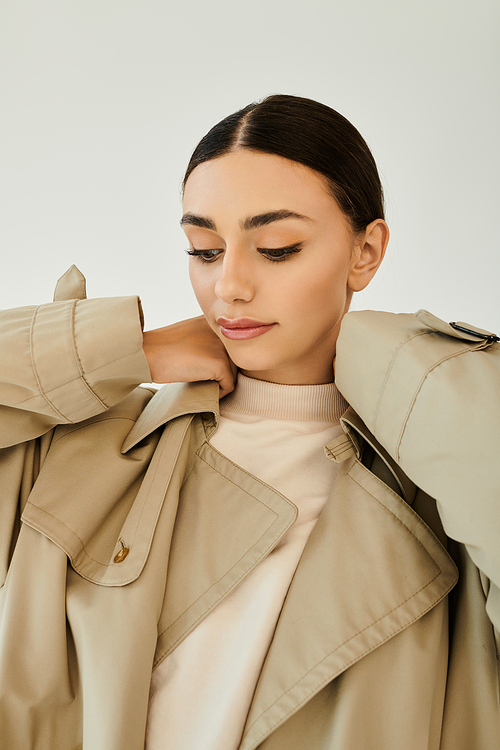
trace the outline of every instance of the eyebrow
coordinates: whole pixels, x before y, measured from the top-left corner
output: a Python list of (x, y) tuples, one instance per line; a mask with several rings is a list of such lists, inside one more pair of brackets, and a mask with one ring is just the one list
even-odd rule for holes
[[(278, 221), (290, 218), (308, 221), (313, 221), (310, 218), (294, 211), (286, 209), (271, 211), (250, 217), (247, 217), (240, 225), (243, 230), (251, 230)], [(211, 230), (216, 231), (216, 226), (214, 221), (210, 218), (191, 213), (185, 213), (180, 222), (181, 226), (186, 225), (195, 226)]]

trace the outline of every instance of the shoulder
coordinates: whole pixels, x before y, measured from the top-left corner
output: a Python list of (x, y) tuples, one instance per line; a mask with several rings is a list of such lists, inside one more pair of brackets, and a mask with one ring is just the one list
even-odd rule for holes
[[(373, 377), (375, 390), (384, 387), (396, 366), (401, 367), (403, 376), (407, 369), (412, 373), (419, 372), (421, 376), (428, 373), (444, 360), (470, 352), (486, 351), (498, 359), (500, 352), (500, 339), (494, 333), (467, 323), (446, 322), (425, 310), (420, 310), (413, 314), (366, 310), (348, 313), (343, 320), (337, 344), (336, 377), (337, 384), (341, 391), (350, 388), (349, 383), (355, 384), (358, 376), (366, 384), (366, 373)], [(480, 364), (481, 359), (477, 358), (476, 365)]]
[(414, 314), (398, 314), (374, 311), (353, 312), (345, 316), (337, 346), (336, 381), (340, 391), (372, 432), (394, 457), (398, 457), (401, 440), (410, 419), (418, 415), (418, 425), (445, 421), (447, 425), (456, 424), (459, 414), (462, 428), (468, 419), (477, 420), (479, 412), (485, 421), (498, 423), (497, 393), (500, 382), (500, 344), (497, 337), (490, 332), (465, 323), (447, 323), (422, 309)]
[(366, 310), (350, 312), (345, 315), (342, 323), (340, 339), (345, 339), (353, 335), (365, 335), (370, 338), (376, 337), (379, 341), (389, 341), (392, 345), (405, 342), (417, 336), (439, 334), (439, 339), (445, 336), (459, 342), (479, 343), (483, 342), (494, 343), (499, 341), (499, 337), (492, 332), (468, 323), (458, 322), (452, 322), (448, 323), (423, 308), (414, 313), (395, 313), (383, 311)]

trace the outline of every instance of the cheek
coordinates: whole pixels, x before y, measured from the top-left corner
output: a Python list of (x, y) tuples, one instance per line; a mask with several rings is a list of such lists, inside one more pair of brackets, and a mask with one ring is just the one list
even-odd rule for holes
[(210, 302), (212, 295), (212, 283), (211, 285), (209, 274), (204, 273), (205, 269), (198, 267), (201, 265), (196, 261), (190, 260), (189, 267), (189, 276), (192, 287), (197, 300), (204, 313)]
[(320, 271), (314, 269), (312, 273), (302, 274), (291, 289), (281, 289), (281, 298), (287, 299), (287, 303), (292, 310), (308, 319), (316, 319), (318, 323), (326, 318), (337, 315), (339, 311), (343, 310), (346, 302), (347, 294), (347, 274), (345, 266), (340, 264)]

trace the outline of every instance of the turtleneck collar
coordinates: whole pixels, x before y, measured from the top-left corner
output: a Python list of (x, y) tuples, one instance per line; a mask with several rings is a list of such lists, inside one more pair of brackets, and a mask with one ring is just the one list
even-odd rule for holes
[(315, 385), (289, 385), (277, 384), (250, 378), (238, 372), (238, 378), (235, 390), (220, 401), (220, 412), (223, 417), (231, 413), (237, 413), (268, 418), (313, 421), (321, 421), (338, 424), (341, 416), (347, 409), (349, 405), (340, 393), (334, 383)]

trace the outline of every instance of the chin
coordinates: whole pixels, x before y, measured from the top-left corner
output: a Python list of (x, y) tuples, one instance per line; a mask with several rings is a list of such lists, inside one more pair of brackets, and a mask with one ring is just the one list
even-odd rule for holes
[(253, 369), (257, 370), (275, 367), (279, 363), (277, 347), (272, 347), (265, 341), (265, 345), (256, 338), (247, 341), (235, 342), (220, 337), (229, 357), (236, 366), (241, 369)]
[(256, 353), (237, 351), (231, 351), (227, 349), (229, 357), (239, 370), (251, 371), (256, 373), (259, 372), (265, 373), (266, 371), (273, 370), (282, 366), (282, 362), (275, 357), (277, 356), (265, 355), (256, 355)]
[(262, 377), (264, 378), (265, 373), (280, 368), (281, 363), (276, 361), (267, 361), (257, 360), (253, 358), (240, 357), (235, 359), (231, 358), (232, 360), (239, 370), (248, 371), (255, 373), (262, 373)]

